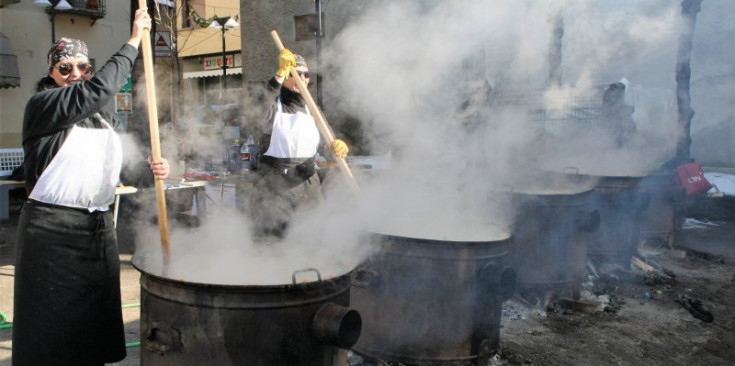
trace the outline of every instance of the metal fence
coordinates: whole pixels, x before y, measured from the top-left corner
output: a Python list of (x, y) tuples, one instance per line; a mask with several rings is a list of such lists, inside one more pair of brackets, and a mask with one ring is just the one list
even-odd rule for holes
[(599, 116), (602, 105), (602, 96), (605, 89), (601, 87), (582, 92), (571, 92), (564, 95), (550, 96), (548, 91), (544, 90), (493, 90), (491, 97), (493, 107), (502, 109), (504, 108), (525, 111), (529, 121), (552, 123), (585, 123)]
[(73, 8), (68, 10), (53, 10), (52, 7), (47, 8), (47, 12), (53, 11), (57, 13), (65, 13), (78, 14), (90, 17), (90, 18), (95, 19), (103, 18), (106, 14), (106, 0), (66, 0)]

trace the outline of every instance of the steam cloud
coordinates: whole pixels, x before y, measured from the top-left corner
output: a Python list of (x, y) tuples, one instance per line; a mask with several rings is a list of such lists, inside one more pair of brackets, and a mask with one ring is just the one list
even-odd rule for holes
[[(225, 273), (241, 284), (279, 282), (301, 267), (331, 267), (324, 271), (334, 275), (358, 262), (375, 249), (360, 239), (364, 233), (374, 231), (400, 235), (462, 241), (502, 240), (512, 226), (510, 209), (503, 193), (539, 189), (538, 172), (562, 172), (571, 166), (584, 175), (645, 175), (672, 157), (677, 136), (674, 69), (680, 26), (680, 3), (667, 0), (639, 1), (632, 0), (587, 2), (558, 0), (492, 2), (485, 0), (447, 1), (401, 1), (378, 0), (356, 4), (328, 3), (328, 7), (364, 7), (353, 13), (350, 21), (324, 48), (325, 69), (330, 78), (326, 98), (330, 107), (360, 118), (371, 138), (370, 149), (384, 161), (389, 161), (391, 168), (357, 176), (362, 191), (357, 197), (349, 193), (336, 171), (325, 185), (327, 200), (318, 210), (298, 214), (288, 237), (278, 245), (262, 246), (249, 240), (249, 219), (232, 214), (212, 216), (197, 230), (173, 233), (173, 263), (181, 263), (181, 277), (192, 278), (192, 268), (204, 267), (196, 281), (221, 282), (212, 277)], [(626, 86), (625, 103), (634, 107), (635, 134), (621, 147), (604, 128), (595, 127), (602, 88), (618, 81)], [(549, 52), (555, 17), (563, 18), (561, 85), (551, 85), (549, 78)], [(589, 118), (561, 118), (567, 112), (582, 113), (589, 104), (593, 107)], [(185, 143), (198, 149), (221, 145), (208, 142), (199, 144), (193, 139)], [(152, 230), (139, 242), (158, 243), (157, 234)], [(559, 117), (552, 120), (534, 117), (533, 109)], [(218, 252), (231, 267), (212, 264)]]

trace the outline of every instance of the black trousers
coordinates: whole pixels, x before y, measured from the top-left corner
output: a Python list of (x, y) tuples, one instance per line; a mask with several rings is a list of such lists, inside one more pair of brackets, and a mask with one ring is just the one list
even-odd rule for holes
[(264, 160), (257, 172), (258, 179), (248, 193), (248, 212), (254, 224), (253, 232), (256, 237), (283, 237), (294, 214), (297, 210), (308, 210), (322, 202), (321, 181), (317, 173), (312, 168), (309, 175), (304, 175), (300, 169), (295, 175), (296, 166), (286, 166), (282, 164), (269, 164)]
[(12, 339), (12, 362), (13, 366), (70, 365), (100, 365), (121, 360), (126, 356), (120, 289), (120, 266), (116, 235), (110, 211), (90, 213), (86, 211), (45, 204), (30, 200), (24, 204), (19, 221), (16, 249), (13, 332)]

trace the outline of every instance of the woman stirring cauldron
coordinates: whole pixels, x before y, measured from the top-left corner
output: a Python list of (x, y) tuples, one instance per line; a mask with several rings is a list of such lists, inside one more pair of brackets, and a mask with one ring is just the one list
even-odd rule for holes
[[(81, 40), (62, 38), (55, 42), (48, 54), (48, 75), (40, 80), (37, 86), (38, 92), (27, 102), (23, 126), (24, 170), (29, 198), (23, 206), (19, 222), (16, 248), (12, 365), (101, 365), (123, 359), (126, 355), (120, 292), (120, 267), (117, 239), (110, 208), (113, 202), (122, 164), (121, 143), (111, 124), (99, 113), (123, 85), (131, 71), (144, 30), (151, 28), (151, 19), (144, 8), (136, 12), (131, 37), (105, 64), (98, 73), (92, 76), (86, 44)], [(166, 179), (169, 171), (167, 160), (149, 160), (151, 170), (156, 179)]]
[[(297, 82), (288, 76), (292, 67), (296, 70), (304, 85), (308, 85), (310, 78), (309, 69), (303, 57), (285, 49), (278, 56), (278, 69), (268, 83), (263, 97), (265, 101), (261, 109), (259, 118), (261, 133), (259, 146), (261, 154), (260, 165), (256, 172), (258, 179), (249, 193), (249, 208), (254, 222), (255, 237), (284, 237), (293, 213), (298, 210), (309, 209), (322, 202), (321, 181), (315, 169), (315, 158), (320, 147), (320, 135), (314, 118), (308, 109)], [(349, 149), (345, 142), (336, 138), (332, 143), (324, 145), (321, 150), (342, 158), (348, 154)]]

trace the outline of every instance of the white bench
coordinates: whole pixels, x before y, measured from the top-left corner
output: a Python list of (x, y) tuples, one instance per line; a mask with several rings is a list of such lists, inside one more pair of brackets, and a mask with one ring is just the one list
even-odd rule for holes
[(8, 180), (1, 178), (10, 176), (15, 168), (22, 165), (24, 157), (22, 148), (6, 148), (4, 149), (0, 149), (0, 220), (8, 220), (9, 216), (10, 190), (24, 187), (24, 181)]

